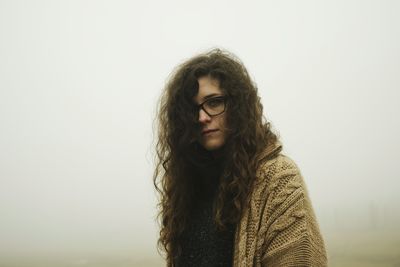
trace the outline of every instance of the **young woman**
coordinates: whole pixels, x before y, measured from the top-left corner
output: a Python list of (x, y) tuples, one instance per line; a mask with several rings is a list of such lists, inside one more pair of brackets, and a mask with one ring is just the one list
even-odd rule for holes
[(154, 175), (154, 183), (160, 195), (160, 217), (161, 225), (159, 245), (166, 252), (167, 266), (327, 266), (327, 260), (324, 244), (302, 176), (296, 164), (281, 152), (283, 146), (263, 116), (263, 108), (254, 83), (240, 60), (228, 52), (215, 49), (209, 52), (193, 57), (176, 68), (166, 86), (159, 105), (157, 155), (157, 165)]

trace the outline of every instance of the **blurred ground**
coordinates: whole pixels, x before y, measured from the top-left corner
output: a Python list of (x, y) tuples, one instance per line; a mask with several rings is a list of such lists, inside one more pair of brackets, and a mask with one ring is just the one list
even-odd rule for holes
[(329, 266), (332, 267), (400, 267), (400, 235), (398, 231), (377, 231), (355, 232), (344, 231), (342, 232), (337, 232), (333, 234), (325, 236), (329, 258)]
[[(400, 233), (395, 231), (383, 230), (379, 231), (375, 230), (355, 232), (356, 231), (336, 231), (329, 234), (325, 234), (324, 238), (326, 242), (330, 267), (400, 267)], [(118, 255), (106, 255), (101, 255), (89, 254), (73, 255), (63, 256), (57, 255), (25, 255), (2, 257), (0, 260), (0, 267), (73, 267), (77, 266), (88, 267), (152, 267), (165, 266), (164, 261), (156, 255), (142, 253), (129, 255), (125, 253)]]

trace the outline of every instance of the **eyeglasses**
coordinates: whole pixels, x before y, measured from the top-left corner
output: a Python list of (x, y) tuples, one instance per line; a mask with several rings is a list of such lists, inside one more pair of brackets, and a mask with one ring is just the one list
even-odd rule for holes
[(219, 96), (211, 98), (210, 98), (206, 100), (202, 103), (197, 106), (198, 110), (202, 109), (203, 111), (204, 109), (205, 113), (211, 117), (214, 116), (216, 116), (223, 113), (225, 111), (226, 103), (226, 97), (224, 96)]

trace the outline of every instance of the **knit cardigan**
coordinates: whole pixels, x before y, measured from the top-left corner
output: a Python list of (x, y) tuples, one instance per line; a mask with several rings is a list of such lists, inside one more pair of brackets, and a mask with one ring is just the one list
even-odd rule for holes
[(251, 192), (249, 206), (243, 210), (242, 217), (236, 229), (235, 237), (233, 267), (253, 266), (260, 267), (264, 266), (273, 267), (282, 266), (286, 267), (327, 266), (327, 258), (324, 244), (303, 178), (297, 165), (288, 157), (280, 153), (282, 143), (278, 143), (267, 149), (260, 157), (260, 166), (256, 174), (256, 178)]

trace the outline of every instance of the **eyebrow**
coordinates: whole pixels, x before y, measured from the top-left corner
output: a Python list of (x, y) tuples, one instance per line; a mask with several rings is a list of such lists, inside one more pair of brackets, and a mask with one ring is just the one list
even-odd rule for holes
[(199, 103), (202, 103), (207, 100), (214, 97), (217, 97), (222, 96), (220, 97), (224, 96), (222, 94), (212, 93), (214, 94), (210, 94), (202, 98), (202, 101)]

